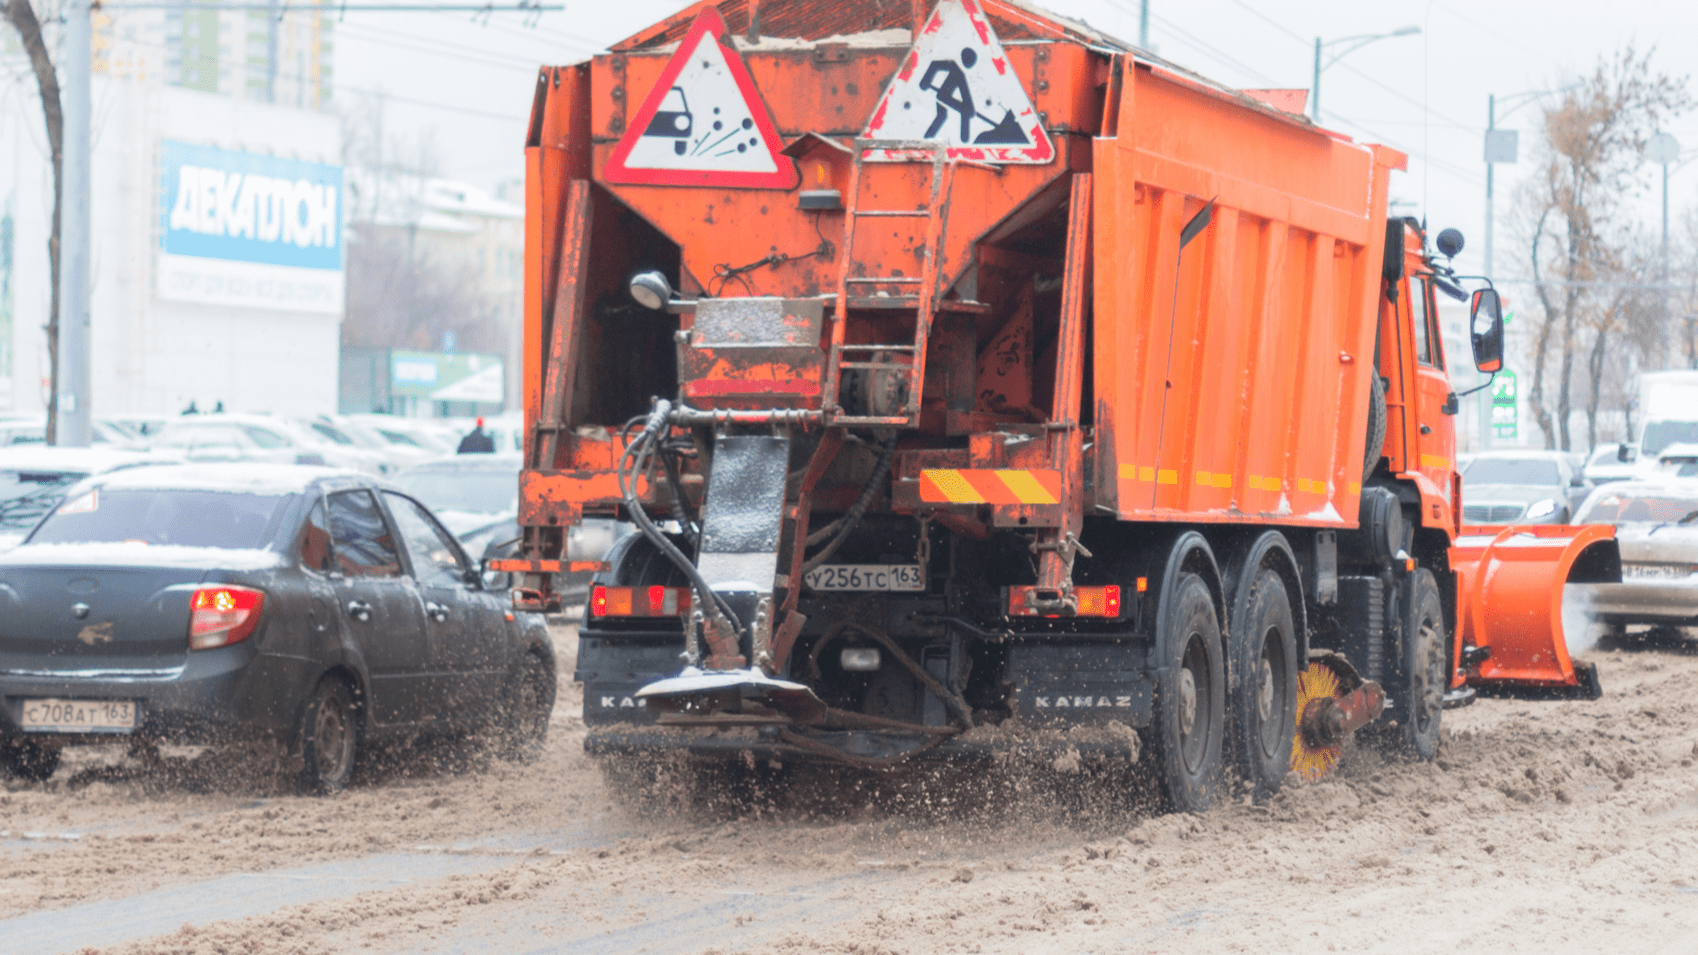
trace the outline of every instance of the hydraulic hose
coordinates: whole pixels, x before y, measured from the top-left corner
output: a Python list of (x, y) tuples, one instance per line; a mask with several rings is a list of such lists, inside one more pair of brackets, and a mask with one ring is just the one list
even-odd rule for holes
[(643, 472), (654, 453), (653, 446), (667, 426), (671, 407), (670, 401), (658, 398), (640, 434), (625, 448), (617, 472), (618, 485), (627, 510), (640, 531), (685, 574), (701, 598), (701, 605), (722, 617), (732, 633), (741, 634), (743, 628), (740, 620), (724, 599), (709, 587), (694, 564), (651, 520), (637, 495), (635, 477)]
[[(848, 538), (876, 498), (891, 470), (896, 443), (896, 436), (893, 432), (883, 443), (883, 453), (867, 484), (848, 512), (818, 533), (822, 535), (835, 529), (836, 535), (819, 553), (805, 561), (802, 568), (803, 575), (820, 566), (834, 554)], [(810, 533), (807, 544), (815, 544), (815, 535)]]

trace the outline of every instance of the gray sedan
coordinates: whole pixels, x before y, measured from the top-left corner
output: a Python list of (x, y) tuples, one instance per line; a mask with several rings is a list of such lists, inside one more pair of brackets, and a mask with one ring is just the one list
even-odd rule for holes
[(1471, 459), (1463, 472), (1463, 519), (1467, 524), (1566, 524), (1591, 487), (1571, 457), (1559, 451), (1509, 451), (1484, 453)]
[(485, 591), (473, 562), (423, 505), (397, 488), (362, 473), (291, 465), (225, 464), (139, 468), (97, 476), (75, 487), (17, 548), (0, 555), (0, 770), (32, 780), (49, 777), (64, 746), (129, 739), (138, 744), (267, 741), (281, 749), (307, 789), (327, 793), (347, 785), (363, 745), (382, 740), (458, 734), (496, 726), (510, 755), (525, 756), (541, 745), (557, 684), (553, 649), (541, 618), (513, 613), (502, 598)]
[(1583, 591), (1590, 600), (1589, 614), (1618, 631), (1630, 623), (1670, 626), (1698, 624), (1698, 483), (1676, 483), (1628, 481), (1608, 484), (1595, 490), (1582, 506), (1575, 523), (1607, 523), (1616, 526), (1622, 561), (1622, 583), (1589, 585)]

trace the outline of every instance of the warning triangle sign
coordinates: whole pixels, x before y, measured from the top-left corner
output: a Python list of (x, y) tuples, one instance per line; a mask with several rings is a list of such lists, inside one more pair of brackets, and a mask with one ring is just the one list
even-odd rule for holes
[(700, 13), (648, 95), (604, 168), (603, 178), (610, 183), (790, 189), (800, 180), (793, 161), (779, 152), (784, 146), (741, 58), (723, 42), (727, 30), (716, 8), (708, 6)]
[[(942, 142), (949, 143), (948, 157), (1003, 164), (1044, 164), (1053, 160), (1056, 153), (1022, 84), (977, 0), (941, 0), (913, 44), (910, 54), (886, 90), (863, 134), (866, 139)], [(925, 156), (921, 151), (873, 148), (863, 154), (864, 160), (903, 161)]]

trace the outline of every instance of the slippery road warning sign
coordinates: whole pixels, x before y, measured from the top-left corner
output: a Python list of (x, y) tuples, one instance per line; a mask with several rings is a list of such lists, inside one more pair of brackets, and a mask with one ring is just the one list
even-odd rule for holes
[(790, 189), (799, 182), (794, 162), (780, 153), (783, 144), (741, 58), (724, 45), (725, 27), (716, 8), (709, 6), (696, 18), (607, 163), (602, 176), (610, 183), (741, 187)]
[[(995, 163), (1044, 164), (1054, 160), (1055, 151), (1024, 88), (981, 8), (974, 0), (941, 0), (873, 113), (863, 136), (870, 139), (942, 141), (949, 144), (948, 157)], [(915, 151), (874, 148), (863, 153), (866, 160), (897, 161), (920, 157)]]

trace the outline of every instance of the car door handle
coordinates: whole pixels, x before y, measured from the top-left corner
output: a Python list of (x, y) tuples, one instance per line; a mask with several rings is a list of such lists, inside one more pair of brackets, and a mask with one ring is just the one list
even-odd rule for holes
[(447, 620), (449, 615), (449, 610), (447, 606), (431, 601), (426, 601), (425, 608), (427, 613), (435, 622), (443, 622)]
[(348, 601), (347, 610), (350, 616), (361, 622), (369, 622), (372, 616), (372, 605), (365, 601), (356, 599)]

